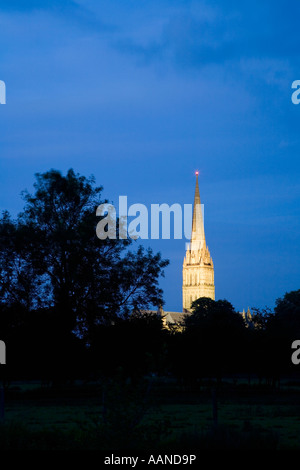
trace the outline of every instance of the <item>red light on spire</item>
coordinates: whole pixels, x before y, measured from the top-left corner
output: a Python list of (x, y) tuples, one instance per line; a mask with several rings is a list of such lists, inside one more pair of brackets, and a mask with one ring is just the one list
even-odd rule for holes
[(195, 175), (198, 176), (199, 175), (199, 171), (195, 171)]

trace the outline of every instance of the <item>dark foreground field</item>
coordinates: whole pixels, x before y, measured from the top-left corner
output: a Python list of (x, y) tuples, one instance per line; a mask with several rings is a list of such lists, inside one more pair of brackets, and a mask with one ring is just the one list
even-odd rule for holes
[(5, 401), (4, 418), (0, 426), (0, 450), (7, 450), (75, 450), (123, 451), (128, 450), (158, 452), (196, 452), (202, 450), (223, 449), (300, 450), (300, 384), (290, 381), (284, 381), (276, 388), (253, 381), (249, 384), (246, 380), (232, 378), (223, 381), (221, 385), (206, 381), (196, 386), (181, 386), (170, 380), (148, 380), (141, 384), (128, 384), (118, 380), (99, 383), (78, 383), (56, 386), (48, 385), (41, 386), (41, 382), (13, 382), (5, 391)]

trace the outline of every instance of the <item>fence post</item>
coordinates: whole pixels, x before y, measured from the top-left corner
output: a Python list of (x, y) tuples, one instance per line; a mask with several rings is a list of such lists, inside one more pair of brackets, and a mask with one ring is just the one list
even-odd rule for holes
[(216, 389), (214, 386), (212, 389), (212, 408), (213, 420), (214, 426), (217, 426), (218, 424), (218, 413), (217, 398), (217, 394)]
[(2, 387), (0, 387), (0, 422), (4, 421), (4, 388)]

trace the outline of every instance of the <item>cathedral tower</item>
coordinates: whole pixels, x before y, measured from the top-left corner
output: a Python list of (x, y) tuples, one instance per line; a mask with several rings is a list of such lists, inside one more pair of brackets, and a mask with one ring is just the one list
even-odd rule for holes
[(194, 200), (193, 213), (191, 240), (187, 248), (183, 264), (183, 310), (189, 310), (193, 301), (201, 297), (207, 297), (215, 300), (214, 271), (213, 262), (208, 249), (205, 238), (203, 217), (200, 199), (198, 180), (198, 172), (196, 172), (196, 184)]

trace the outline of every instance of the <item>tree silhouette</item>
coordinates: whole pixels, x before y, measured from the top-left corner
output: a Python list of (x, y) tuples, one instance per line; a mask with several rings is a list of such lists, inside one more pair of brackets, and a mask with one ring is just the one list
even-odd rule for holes
[[(133, 310), (137, 311), (163, 303), (162, 292), (157, 282), (168, 262), (162, 259), (160, 253), (154, 254), (150, 249), (146, 251), (140, 246), (135, 250), (129, 251), (132, 239), (108, 239), (100, 240), (96, 235), (96, 207), (105, 201), (101, 200), (102, 187), (96, 187), (94, 177), (87, 178), (77, 174), (71, 168), (65, 176), (55, 170), (36, 174), (36, 181), (34, 185), (34, 195), (24, 191), (25, 207), (14, 221), (6, 211), (0, 220), (0, 275), (1, 311), (22, 312), (22, 318), (17, 326), (33, 339), (27, 327), (38, 336), (40, 343), (55, 344), (55, 361), (62, 363), (62, 356), (67, 357), (68, 346), (72, 347), (74, 332), (88, 344), (92, 329), (101, 324), (114, 322), (118, 317), (127, 315)], [(8, 316), (3, 313), (0, 323), (5, 321), (9, 330)], [(16, 315), (12, 315), (10, 320), (17, 322)], [(35, 329), (34, 325), (39, 325), (39, 332)], [(118, 220), (117, 231), (120, 228)]]
[(207, 375), (214, 375), (219, 381), (225, 372), (231, 373), (240, 369), (244, 349), (246, 329), (241, 315), (235, 311), (231, 303), (226, 300), (221, 300), (215, 301), (209, 298), (202, 297), (192, 303), (192, 314), (185, 317), (184, 342), (184, 348), (186, 352), (185, 359), (186, 364), (190, 364), (190, 373), (200, 376)]

